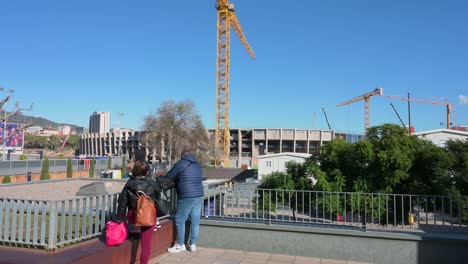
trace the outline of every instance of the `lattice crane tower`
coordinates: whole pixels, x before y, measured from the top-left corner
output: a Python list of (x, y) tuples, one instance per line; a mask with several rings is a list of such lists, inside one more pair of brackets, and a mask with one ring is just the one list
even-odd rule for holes
[(217, 60), (216, 67), (217, 71), (216, 78), (216, 116), (215, 139), (215, 164), (220, 165), (227, 166), (229, 158), (229, 93), (230, 49), (230, 27), (234, 28), (234, 31), (249, 54), (251, 58), (255, 60), (255, 56), (251, 48), (244, 35), (242, 28), (234, 10), (234, 5), (227, 0), (217, 0), (216, 5), (217, 13)]

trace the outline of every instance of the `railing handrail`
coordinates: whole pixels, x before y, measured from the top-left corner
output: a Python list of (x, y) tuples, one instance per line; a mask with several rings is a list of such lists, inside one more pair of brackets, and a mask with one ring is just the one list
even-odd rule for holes
[(431, 194), (433, 195), (421, 194), (410, 194), (388, 193), (377, 193), (355, 192), (345, 192), (329, 191), (307, 190), (299, 190), (277, 189), (263, 188), (259, 188), (256, 190), (273, 191), (294, 192), (300, 192), (321, 193), (342, 194), (349, 194), (370, 195), (385, 195), (389, 196), (393, 195), (400, 196), (424, 197), (440, 197), (451, 198), (455, 197), (460, 198), (468, 198), (468, 196), (462, 195), (457, 196), (445, 195), (437, 195)]

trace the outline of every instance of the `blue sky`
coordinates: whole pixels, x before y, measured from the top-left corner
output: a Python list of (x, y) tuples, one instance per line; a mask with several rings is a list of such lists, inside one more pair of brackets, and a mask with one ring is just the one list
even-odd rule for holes
[[(231, 42), (231, 92), (230, 127), (293, 128), (327, 128), (321, 107), (325, 106), (333, 129), (352, 132), (364, 132), (364, 102), (338, 108), (337, 104), (382, 86), (386, 95), (406, 96), (409, 91), (413, 98), (432, 101), (447, 98), (455, 107), (451, 122), (458, 125), (468, 125), (468, 1), (460, 0), (435, 1), (431, 0), (335, 0), (327, 1), (305, 0), (259, 0), (253, 1), (239, 0), (234, 3), (245, 34), (257, 57), (256, 61), (251, 60), (234, 33)], [(195, 103), (207, 128), (213, 128), (215, 121), (216, 20), (215, 1), (180, 0), (176, 1), (148, 0), (131, 1), (87, 0), (20, 0), (16, 1), (0, 0), (0, 86), (15, 90), (13, 99), (26, 106), (34, 102), (34, 109), (27, 114), (44, 117), (57, 122), (66, 122), (86, 126), (92, 111), (111, 111), (111, 127), (118, 126), (117, 113), (121, 111), (123, 127), (142, 128), (144, 116), (157, 109), (162, 101), (192, 99)], [(444, 106), (411, 103), (412, 122), (417, 131), (441, 128), (446, 120)], [(375, 97), (371, 99), (371, 125), (399, 122), (390, 105), (392, 101), (407, 124), (407, 102)]]

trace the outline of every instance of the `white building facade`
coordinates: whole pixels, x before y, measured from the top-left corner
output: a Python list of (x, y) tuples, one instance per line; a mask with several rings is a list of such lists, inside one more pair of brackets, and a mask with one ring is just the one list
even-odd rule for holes
[(300, 163), (301, 164), (305, 162), (305, 160), (311, 156), (311, 154), (286, 152), (288, 153), (281, 153), (265, 155), (258, 156), (258, 180), (261, 180), (263, 176), (270, 174), (274, 172), (285, 172), (287, 163), (292, 161), (296, 163)]
[(444, 129), (437, 129), (435, 130), (431, 130), (415, 133), (415, 135), (419, 137), (427, 140), (430, 141), (439, 147), (446, 147), (446, 142), (450, 140), (461, 140), (463, 141), (468, 140), (468, 132), (456, 130)]

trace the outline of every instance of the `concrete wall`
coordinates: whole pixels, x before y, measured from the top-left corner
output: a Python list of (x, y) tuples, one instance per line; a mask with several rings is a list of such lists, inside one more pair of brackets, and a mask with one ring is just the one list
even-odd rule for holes
[(378, 232), (366, 232), (358, 230), (336, 229), (309, 227), (277, 226), (251, 223), (230, 223), (205, 220), (201, 222), (199, 241), (199, 245), (203, 247), (231, 249), (289, 255), (362, 262), (379, 263), (400, 263), (411, 264), (434, 263), (466, 263), (468, 259), (468, 236), (436, 234), (414, 234)]

